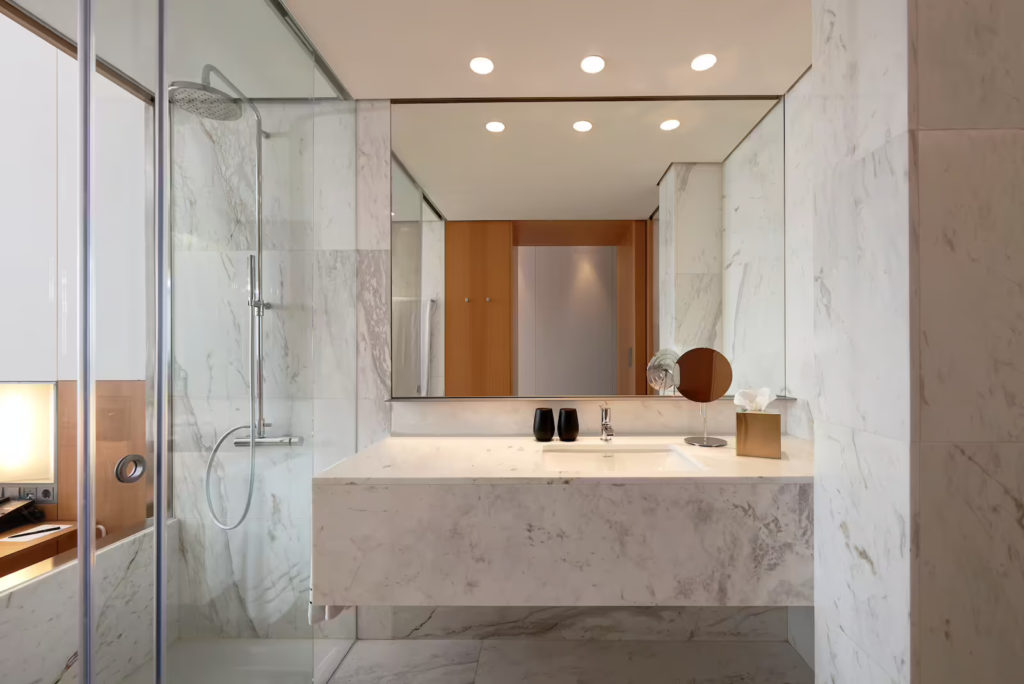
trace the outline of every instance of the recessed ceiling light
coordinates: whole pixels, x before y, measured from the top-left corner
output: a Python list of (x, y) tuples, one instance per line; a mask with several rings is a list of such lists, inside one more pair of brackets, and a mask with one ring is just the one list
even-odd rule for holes
[(499, 121), (491, 121), (485, 124), (486, 130), (493, 133), (499, 133), (505, 130), (505, 124)]
[(669, 119), (664, 121), (660, 125), (660, 129), (664, 131), (669, 131), (677, 129), (680, 125), (680, 121), (676, 119)]
[(481, 75), (490, 74), (494, 69), (494, 64), (491, 59), (484, 57), (476, 57), (470, 60), (470, 69), (474, 72)]
[(588, 121), (584, 120), (580, 120), (573, 123), (573, 127), (575, 131), (582, 132), (589, 132), (593, 127), (592, 123)]
[(602, 57), (595, 55), (584, 57), (580, 64), (580, 68), (585, 72), (589, 74), (595, 74), (601, 72), (605, 66), (605, 61)]
[(696, 71), (705, 71), (713, 67), (717, 61), (717, 57), (713, 54), (708, 53), (699, 55), (692, 60), (691, 64), (691, 68)]

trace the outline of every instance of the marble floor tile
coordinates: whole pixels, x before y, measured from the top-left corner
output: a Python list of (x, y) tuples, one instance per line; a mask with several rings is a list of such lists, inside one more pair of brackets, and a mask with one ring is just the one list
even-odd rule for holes
[(727, 644), (720, 643), (632, 642), (560, 642), (523, 640), (519, 641), (486, 641), (481, 652), (476, 680), (476, 684), (578, 684), (670, 684), (811, 684), (814, 675), (793, 648), (786, 643)]
[(330, 681), (333, 684), (473, 684), (482, 642), (466, 640), (381, 641), (363, 640), (356, 643)]

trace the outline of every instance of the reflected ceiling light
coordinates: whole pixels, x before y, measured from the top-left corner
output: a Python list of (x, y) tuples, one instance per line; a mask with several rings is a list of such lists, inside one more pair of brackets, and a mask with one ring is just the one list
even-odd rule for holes
[(494, 69), (494, 64), (491, 59), (484, 57), (474, 57), (469, 64), (471, 70), (476, 73), (482, 75), (490, 74)]
[(581, 70), (589, 74), (595, 74), (601, 72), (605, 66), (605, 61), (602, 57), (595, 55), (591, 55), (586, 57), (581, 61), (580, 66)]
[(669, 131), (677, 129), (680, 125), (680, 121), (676, 119), (669, 119), (664, 121), (660, 125), (660, 129), (664, 131)]
[(493, 133), (499, 133), (505, 130), (505, 124), (499, 121), (491, 121), (485, 124), (486, 130)]
[(584, 120), (580, 120), (573, 123), (573, 128), (578, 132), (589, 132), (593, 127), (592, 123), (588, 121)]
[(717, 57), (713, 54), (707, 53), (699, 55), (692, 60), (691, 67), (694, 71), (705, 71), (713, 67), (717, 62)]

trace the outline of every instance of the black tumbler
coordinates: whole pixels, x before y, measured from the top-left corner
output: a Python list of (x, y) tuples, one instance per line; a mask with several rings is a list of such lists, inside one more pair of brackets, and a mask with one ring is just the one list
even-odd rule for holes
[(542, 442), (547, 442), (551, 441), (555, 433), (555, 426), (553, 412), (551, 408), (537, 408), (535, 412), (533, 431), (536, 440)]
[(561, 408), (559, 414), (557, 427), (559, 439), (565, 442), (571, 442), (577, 439), (579, 432), (579, 424), (577, 410), (572, 408)]

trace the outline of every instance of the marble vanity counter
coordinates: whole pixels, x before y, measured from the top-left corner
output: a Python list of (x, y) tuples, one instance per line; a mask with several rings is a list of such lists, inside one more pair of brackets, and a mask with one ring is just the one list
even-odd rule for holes
[[(471, 484), (494, 483), (549, 483), (553, 480), (566, 484), (579, 480), (590, 482), (662, 482), (669, 480), (742, 483), (746, 482), (811, 483), (813, 476), (813, 448), (811, 442), (790, 437), (783, 437), (783, 459), (736, 457), (734, 438), (724, 448), (710, 449), (688, 445), (680, 438), (652, 437), (616, 437), (609, 445), (594, 437), (585, 437), (571, 443), (540, 443), (529, 437), (390, 437), (316, 475), (313, 484)], [(701, 467), (673, 467), (672, 461), (654, 460), (636, 448), (670, 447)], [(610, 455), (589, 464), (568, 457), (576, 453), (586, 453), (589, 448), (607, 450)]]
[(434, 606), (440, 605), (529, 606), (701, 605), (772, 606), (812, 605), (813, 598), (813, 461), (810, 444), (786, 437), (782, 460), (740, 458), (731, 447), (711, 450), (685, 445), (681, 439), (616, 437), (611, 450), (594, 437), (568, 445), (541, 444), (524, 437), (390, 437), (315, 476), (313, 486), (313, 599), (316, 604)]

